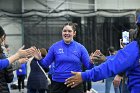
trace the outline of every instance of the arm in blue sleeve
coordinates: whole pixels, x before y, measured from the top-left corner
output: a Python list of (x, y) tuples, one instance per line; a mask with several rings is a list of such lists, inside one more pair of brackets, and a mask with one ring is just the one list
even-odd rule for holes
[(50, 64), (54, 61), (54, 52), (53, 47), (50, 47), (50, 48), (46, 56), (44, 57), (46, 58), (41, 58), (43, 59), (39, 60), (39, 64), (44, 68), (48, 68)]
[(93, 65), (90, 61), (90, 58), (88, 53), (85, 47), (83, 45), (81, 48), (82, 55), (81, 53), (81, 60), (84, 65), (87, 69), (90, 69), (94, 67), (94, 63)]
[(7, 59), (1, 59), (0, 62), (0, 70), (1, 70), (9, 66), (9, 60)]
[(102, 64), (98, 66), (91, 69), (92, 70), (87, 70), (86, 72), (82, 72), (81, 75), (82, 75), (82, 79), (85, 81), (90, 81), (88, 80), (96, 81), (101, 80), (105, 78), (107, 78), (111, 76), (115, 75), (128, 69), (135, 63), (138, 58), (139, 53), (139, 49), (136, 41), (134, 41), (129, 44), (123, 49), (118, 51), (118, 52), (114, 57), (107, 60)]

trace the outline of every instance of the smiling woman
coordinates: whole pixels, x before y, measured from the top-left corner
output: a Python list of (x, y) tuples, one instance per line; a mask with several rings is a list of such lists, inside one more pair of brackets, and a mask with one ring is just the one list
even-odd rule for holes
[(83, 93), (83, 86), (84, 85), (80, 84), (76, 87), (72, 88), (67, 87), (64, 83), (66, 79), (72, 76), (71, 71), (82, 71), (82, 67), (80, 66), (84, 65), (84, 66), (89, 69), (93, 67), (93, 65), (90, 61), (88, 53), (85, 47), (79, 43), (75, 41), (74, 40), (73, 38), (76, 34), (76, 24), (74, 23), (66, 23), (63, 27), (62, 32), (62, 36), (63, 40), (61, 40), (52, 45), (49, 49), (48, 53), (45, 58), (42, 58), (37, 50), (34, 54), (35, 58), (39, 60), (40, 65), (46, 68), (53, 62), (54, 62), (54, 65), (52, 77), (51, 89), (51, 93)]
[(62, 36), (65, 43), (69, 44), (73, 39), (73, 38), (76, 34), (76, 25), (78, 24), (74, 23), (68, 23), (64, 25), (62, 32)]

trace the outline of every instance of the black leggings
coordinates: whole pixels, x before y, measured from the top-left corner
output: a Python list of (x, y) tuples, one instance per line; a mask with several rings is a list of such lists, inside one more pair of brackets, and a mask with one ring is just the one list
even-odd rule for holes
[(24, 84), (25, 76), (27, 75), (19, 75), (21, 76), (17, 76), (18, 80), (18, 88), (20, 92), (21, 90), (21, 85), (22, 83), (22, 88), (23, 90), (25, 85)]

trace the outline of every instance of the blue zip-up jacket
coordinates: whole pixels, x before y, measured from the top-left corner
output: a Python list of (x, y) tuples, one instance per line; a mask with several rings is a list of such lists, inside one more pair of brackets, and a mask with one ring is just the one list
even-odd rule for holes
[(66, 44), (63, 40), (59, 41), (52, 45), (49, 50), (48, 53), (45, 58), (40, 60), (40, 64), (44, 67), (48, 67), (53, 61), (54, 63), (54, 74), (52, 76), (52, 80), (58, 82), (65, 82), (65, 78), (66, 79), (72, 76), (71, 71), (80, 71), (81, 73), (82, 69), (82, 65), (83, 63), (86, 68), (92, 68), (93, 66), (94, 65), (90, 63), (90, 61), (88, 53), (84, 46), (79, 43), (75, 41), (74, 40), (69, 43), (71, 44), (67, 44)]
[(101, 80), (105, 78), (107, 78), (111, 76), (113, 76), (121, 72), (126, 72), (128, 79), (128, 87), (131, 92), (132, 93), (139, 93), (140, 91), (140, 63), (139, 59), (140, 57), (139, 53), (140, 55), (139, 47), (137, 43), (137, 41), (133, 41), (124, 48), (118, 51), (114, 57), (107, 60), (107, 61), (100, 65), (91, 69), (92, 70), (87, 70), (86, 72), (82, 72), (81, 75), (83, 80), (87, 81), (89, 80), (96, 81)]
[(9, 66), (9, 60), (7, 59), (1, 59), (0, 62), (0, 70), (1, 70)]

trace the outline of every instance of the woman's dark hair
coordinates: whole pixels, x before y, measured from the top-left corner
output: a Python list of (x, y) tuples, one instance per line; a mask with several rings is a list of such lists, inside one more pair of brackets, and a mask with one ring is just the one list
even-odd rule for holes
[(0, 27), (0, 38), (4, 35), (6, 35), (5, 32), (1, 26)]
[[(0, 26), (0, 39), (3, 35), (6, 36), (4, 29)], [(3, 50), (0, 44), (0, 56), (3, 52)]]
[(76, 27), (79, 25), (76, 23), (69, 22), (65, 24), (64, 24), (63, 28), (67, 25), (71, 26), (74, 31), (76, 31)]

